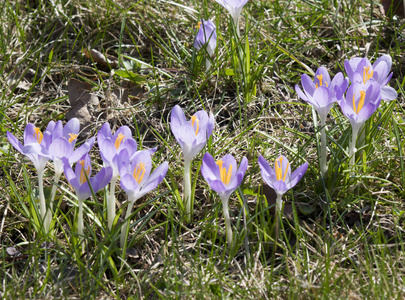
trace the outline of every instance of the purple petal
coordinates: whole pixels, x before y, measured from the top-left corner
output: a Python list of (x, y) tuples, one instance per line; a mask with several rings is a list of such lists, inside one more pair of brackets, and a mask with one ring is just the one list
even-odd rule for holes
[(68, 121), (63, 129), (63, 137), (64, 137), (69, 140), (70, 136), (69, 134), (76, 135), (78, 135), (80, 130), (80, 123), (78, 119), (76, 118), (72, 118), (72, 119)]
[(395, 89), (391, 87), (387, 86), (385, 86), (381, 88), (381, 98), (384, 100), (388, 101), (393, 100), (397, 98), (397, 93)]
[(314, 93), (316, 89), (316, 87), (314, 83), (311, 79), (307, 74), (303, 74), (301, 77), (301, 83), (304, 91), (307, 95), (312, 96)]
[[(61, 159), (63, 157), (67, 157), (73, 152), (73, 148), (71, 144), (65, 138), (61, 137), (59, 137), (52, 142), (49, 148), (49, 154), (54, 157)], [(84, 155), (84, 154), (85, 153), (81, 154)]]
[(184, 113), (181, 108), (177, 105), (172, 109), (171, 115), (171, 119), (170, 123), (171, 129), (173, 133), (177, 140), (181, 133), (180, 132), (181, 127), (183, 127), (183, 124), (187, 123)]
[(127, 194), (131, 192), (137, 191), (139, 189), (139, 185), (131, 174), (128, 173), (123, 176), (121, 176), (120, 185), (124, 190)]
[(214, 159), (208, 152), (204, 155), (201, 168), (201, 172), (205, 180), (208, 182), (216, 180), (220, 178), (219, 168)]
[(23, 146), (15, 136), (8, 131), (7, 132), (7, 138), (12, 145), (13, 145), (15, 149), (19, 151), (21, 154), (22, 152), (22, 150)]
[(36, 127), (34, 126), (35, 125), (30, 123), (26, 125), (24, 132), (24, 145), (25, 145), (33, 143), (38, 143), (38, 141), (36, 137), (37, 136), (35, 130)]
[(262, 179), (270, 186), (272, 186), (272, 182), (276, 182), (277, 180), (277, 178), (274, 170), (270, 167), (269, 163), (265, 160), (263, 156), (259, 156), (258, 162), (261, 170)]
[(92, 186), (94, 193), (96, 193), (102, 189), (111, 181), (113, 173), (113, 171), (111, 167), (105, 167), (107, 168), (103, 168), (92, 178), (90, 178), (90, 182)]
[(141, 197), (154, 189), (161, 183), (165, 176), (168, 170), (168, 163), (164, 162), (156, 168), (149, 178), (147, 180), (142, 187), (138, 196), (139, 197)]
[[(315, 75), (314, 81), (315, 85), (318, 84), (318, 87), (330, 87), (331, 83), (331, 80), (328, 72), (326, 68), (324, 67), (319, 67), (316, 72)], [(321, 78), (322, 78), (322, 82), (318, 79)]]
[[(306, 94), (303, 93), (301, 89), (298, 85), (295, 85), (295, 90), (299, 97), (303, 100), (307, 102), (311, 102), (310, 101)], [(311, 103), (312, 105), (312, 102)]]
[(274, 189), (277, 194), (281, 194), (282, 195), (289, 190), (286, 184), (283, 180), (279, 180), (275, 182), (274, 182), (271, 187)]
[(308, 164), (306, 161), (304, 164), (299, 167), (294, 171), (289, 179), (289, 183), (288, 181), (287, 184), (288, 189), (290, 189), (294, 187), (304, 175), (307, 170), (308, 166)]

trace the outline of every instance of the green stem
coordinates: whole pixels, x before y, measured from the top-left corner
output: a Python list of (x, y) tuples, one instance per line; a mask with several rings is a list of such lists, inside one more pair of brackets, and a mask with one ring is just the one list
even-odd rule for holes
[(107, 200), (107, 214), (108, 228), (111, 232), (115, 216), (115, 188), (117, 181), (118, 177), (116, 176), (117, 177), (113, 177), (110, 184), (110, 189), (109, 194)]
[(125, 243), (127, 235), (128, 235), (129, 229), (130, 218), (133, 207), (137, 199), (136, 197), (130, 197), (132, 198), (128, 199), (129, 203), (127, 209), (125, 219), (125, 224), (122, 225), (121, 230), (120, 244), (122, 249), (124, 248)]
[(233, 237), (232, 231), (231, 222), (229, 213), (228, 204), (229, 197), (223, 197), (225, 198), (221, 198), (225, 223), (226, 235), (228, 246), (230, 249), (232, 246), (232, 240), (233, 242), (232, 235)]
[(327, 172), (327, 154), (326, 135), (325, 125), (326, 123), (326, 116), (320, 115), (321, 127), (321, 148), (320, 167), (322, 176), (325, 177), (325, 176)]
[(278, 194), (277, 192), (276, 207), (275, 222), (275, 241), (276, 245), (278, 243), (279, 233), (280, 224), (281, 220), (282, 212), (282, 204), (283, 206), (282, 198), (282, 194)]
[(184, 200), (186, 208), (186, 219), (190, 221), (192, 218), (192, 207), (191, 186), (191, 160), (185, 160), (184, 163)]
[(40, 214), (40, 221), (43, 225), (44, 227), (44, 231), (46, 235), (49, 233), (49, 226), (46, 221), (46, 220), (50, 214), (47, 209), (46, 207), (46, 203), (44, 194), (43, 177), (43, 170), (38, 170), (38, 180), (39, 194)]
[(83, 229), (84, 225), (83, 218), (83, 202), (85, 202), (81, 199), (78, 199), (78, 208), (79, 206), (77, 225), (77, 232), (80, 239), (80, 241), (82, 241), (84, 237), (84, 233)]
[(79, 207), (77, 223), (77, 234), (78, 234), (82, 249), (82, 253), (84, 250), (84, 242), (83, 244), (84, 236), (84, 232), (83, 227), (84, 229), (83, 214), (83, 205), (84, 199), (80, 199), (79, 197), (78, 202), (78, 207)]
[[(354, 169), (355, 165), (356, 142), (359, 128), (357, 126), (353, 127), (352, 125), (352, 140), (350, 146), (349, 152), (350, 162), (350, 168)], [(352, 172), (351, 170), (350, 175), (353, 176), (354, 174), (353, 170)]]

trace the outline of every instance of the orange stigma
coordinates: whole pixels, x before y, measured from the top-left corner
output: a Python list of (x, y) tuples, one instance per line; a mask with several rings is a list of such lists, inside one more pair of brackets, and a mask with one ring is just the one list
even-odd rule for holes
[(191, 118), (191, 124), (194, 129), (194, 123), (196, 123), (196, 126), (195, 135), (197, 135), (199, 131), (199, 121), (195, 115), (194, 114)]
[(201, 24), (203, 23), (199, 22), (198, 22), (196, 26), (194, 27), (200, 29), (201, 28)]
[(69, 133), (69, 140), (68, 138), (69, 143), (72, 143), (76, 138), (77, 140), (78, 135), (76, 134)]
[(358, 114), (362, 108), (363, 108), (365, 99), (366, 93), (365, 91), (360, 91), (360, 97), (358, 105), (356, 110), (355, 97), (355, 95), (353, 95), (353, 109), (356, 114)]
[(221, 181), (226, 185), (228, 185), (230, 181), (232, 174), (232, 165), (229, 165), (229, 167), (228, 172), (224, 166), (223, 168), (223, 161), (221, 160), (219, 160), (215, 163), (219, 166), (220, 176)]
[(275, 165), (275, 171), (277, 180), (283, 180), (285, 182), (286, 177), (288, 172), (289, 164), (288, 162), (287, 165), (285, 172), (283, 177), (282, 163), (283, 157), (280, 157), (276, 160)]
[(114, 145), (117, 150), (118, 150), (122, 142), (125, 137), (124, 135), (120, 133), (116, 139), (116, 140)]
[(40, 145), (41, 143), (43, 138), (43, 134), (42, 133), (38, 127), (35, 127), (34, 129), (35, 133), (33, 135), (37, 140)]
[(373, 70), (370, 71), (370, 67), (364, 67), (363, 74), (363, 83), (366, 84), (366, 83), (369, 79), (373, 77)]
[(141, 182), (145, 174), (145, 164), (141, 162), (137, 164), (134, 170), (133, 175), (134, 178), (138, 184)]
[(87, 177), (89, 176), (90, 172), (90, 167), (89, 165), (86, 171), (84, 167), (85, 166), (85, 162), (84, 160), (80, 160), (79, 162), (82, 167), (80, 174), (80, 178), (79, 180), (80, 184), (85, 184), (83, 183), (87, 182)]

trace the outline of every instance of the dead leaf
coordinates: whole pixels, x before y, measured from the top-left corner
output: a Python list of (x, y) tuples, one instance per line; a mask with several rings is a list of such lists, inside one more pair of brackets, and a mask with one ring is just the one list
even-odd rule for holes
[(69, 80), (68, 87), (68, 91), (69, 101), (71, 106), (70, 110), (66, 114), (66, 118), (69, 120), (73, 118), (78, 118), (83, 129), (84, 127), (83, 133), (87, 133), (90, 128), (88, 127), (93, 120), (91, 112), (93, 112), (93, 107), (99, 105), (99, 100), (97, 96), (91, 93), (91, 87), (92, 87), (89, 83), (80, 81), (73, 78)]
[(383, 6), (385, 15), (390, 14), (390, 10), (392, 11), (392, 15), (396, 15), (402, 18), (404, 18), (405, 16), (405, 0), (381, 0), (381, 2)]

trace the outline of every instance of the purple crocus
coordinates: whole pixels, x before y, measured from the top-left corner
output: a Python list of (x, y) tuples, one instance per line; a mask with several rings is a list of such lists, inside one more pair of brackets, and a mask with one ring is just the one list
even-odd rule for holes
[(115, 211), (115, 188), (119, 175), (118, 157), (121, 151), (126, 150), (131, 157), (136, 152), (137, 148), (136, 141), (132, 137), (131, 129), (127, 126), (122, 126), (113, 134), (112, 134), (109, 123), (107, 121), (98, 132), (97, 139), (103, 161), (105, 166), (110, 166), (113, 171), (110, 187), (109, 194), (107, 198), (107, 215), (108, 227), (111, 231), (116, 214)]
[(30, 123), (26, 125), (24, 132), (24, 145), (20, 143), (18, 139), (7, 130), (7, 137), (9, 141), (14, 147), (18, 151), (29, 158), (33, 163), (38, 175), (39, 201), (39, 207), (40, 219), (44, 227), (45, 234), (48, 234), (50, 229), (50, 222), (47, 220), (52, 219), (52, 215), (51, 211), (47, 209), (44, 193), (43, 184), (43, 176), (45, 167), (48, 160), (52, 158), (49, 154), (46, 148), (47, 144), (49, 144), (51, 136), (49, 132), (43, 134), (40, 129), (33, 124)]
[(182, 148), (184, 157), (184, 201), (186, 205), (186, 212), (188, 217), (191, 218), (193, 201), (191, 195), (191, 161), (204, 147), (214, 128), (214, 117), (212, 113), (208, 114), (202, 110), (198, 111), (192, 116), (190, 120), (187, 120), (181, 108), (176, 104), (171, 113), (171, 129), (176, 139)]
[(300, 98), (312, 105), (319, 114), (321, 119), (326, 117), (330, 110), (334, 102), (341, 99), (348, 86), (349, 82), (348, 78), (344, 78), (343, 74), (340, 72), (336, 74), (332, 81), (326, 68), (324, 66), (317, 69), (314, 79), (313, 81), (307, 74), (303, 74), (301, 78), (301, 83), (304, 91), (296, 84), (295, 89)]
[[(120, 183), (121, 186), (127, 194), (129, 203), (127, 208), (125, 220), (129, 220), (133, 206), (137, 200), (157, 187), (163, 180), (168, 170), (168, 163), (164, 162), (160, 165), (151, 173), (152, 168), (151, 151), (147, 150), (137, 151), (130, 159), (128, 152), (125, 150), (119, 154), (119, 168), (121, 180)], [(122, 227), (121, 232), (121, 247), (124, 247), (127, 227)]]
[(217, 40), (216, 27), (212, 21), (208, 19), (208, 20), (201, 19), (201, 22), (198, 22), (198, 26), (197, 24), (198, 31), (195, 39), (194, 46), (197, 50), (199, 50), (207, 44), (206, 48), (209, 55), (210, 56), (212, 56), (214, 52), (217, 45)]
[(232, 231), (228, 207), (228, 201), (230, 196), (241, 183), (245, 174), (247, 168), (248, 162), (246, 157), (243, 157), (238, 169), (237, 164), (233, 156), (228, 154), (217, 161), (208, 153), (206, 153), (203, 158), (201, 169), (201, 172), (204, 178), (212, 189), (218, 193), (221, 199), (226, 227), (226, 234), (228, 243), (228, 247), (232, 245)]
[(337, 73), (331, 82), (329, 74), (325, 67), (321, 67), (316, 71), (314, 80), (312, 81), (308, 75), (303, 74), (301, 78), (301, 82), (304, 92), (301, 89), (297, 84), (295, 89), (300, 98), (312, 105), (319, 115), (321, 123), (321, 147), (320, 163), (321, 173), (324, 177), (328, 169), (326, 159), (327, 154), (326, 135), (325, 128), (327, 116), (334, 102), (341, 99), (348, 86), (349, 82), (348, 78), (345, 78), (341, 72)]
[(234, 24), (237, 29), (237, 33), (238, 37), (240, 36), (239, 31), (239, 21), (241, 13), (242, 10), (244, 6), (249, 0), (214, 0), (218, 3), (228, 10), (228, 11), (232, 17)]
[(83, 237), (83, 202), (92, 195), (91, 188), (95, 194), (100, 190), (104, 188), (110, 181), (112, 177), (113, 171), (111, 167), (104, 167), (93, 177), (91, 177), (92, 169), (91, 162), (89, 154), (85, 154), (76, 164), (75, 170), (73, 170), (66, 158), (63, 159), (64, 165), (64, 173), (66, 178), (70, 184), (74, 188), (78, 201), (79, 209), (77, 230), (79, 235)]
[(381, 89), (379, 83), (374, 80), (368, 80), (365, 84), (356, 82), (351, 85), (346, 93), (346, 97), (338, 101), (343, 113), (348, 117), (352, 127), (352, 140), (349, 151), (350, 161), (350, 165), (353, 166), (355, 161), (355, 147), (358, 133), (363, 124), (367, 121), (376, 110), (380, 104), (381, 100)]
[(18, 151), (29, 158), (33, 163), (38, 173), (43, 173), (45, 167), (48, 160), (52, 158), (50, 154), (46, 151), (48, 143), (50, 145), (51, 134), (48, 132), (44, 135), (38, 127), (30, 123), (26, 125), (23, 136), (24, 136), (24, 145), (20, 143), (18, 139), (14, 135), (7, 131), (7, 137), (9, 141), (14, 147)]
[(367, 58), (354, 57), (354, 58), (345, 61), (345, 69), (348, 76), (351, 82), (354, 83), (356, 82), (365, 84), (371, 79), (375, 80), (380, 85), (381, 89), (381, 98), (385, 100), (393, 100), (397, 97), (397, 93), (394, 88), (390, 87), (387, 85), (391, 78), (394, 73), (390, 72), (392, 64), (392, 60), (390, 55), (381, 55), (372, 65)]
[(288, 160), (285, 156), (281, 155), (276, 160), (273, 168), (270, 167), (269, 163), (265, 160), (263, 156), (259, 156), (258, 160), (261, 171), (262, 178), (266, 184), (273, 188), (277, 195), (277, 211), (281, 213), (282, 207), (282, 195), (295, 186), (304, 175), (308, 167), (308, 163), (306, 162), (298, 168), (291, 174), (291, 169), (290, 164)]
[(211, 67), (211, 63), (210, 58), (214, 53), (215, 49), (217, 45), (217, 40), (216, 27), (212, 21), (208, 19), (208, 20), (201, 19), (201, 20), (196, 27), (199, 28), (195, 39), (194, 46), (198, 51), (205, 46), (209, 57), (206, 58), (206, 71)]

